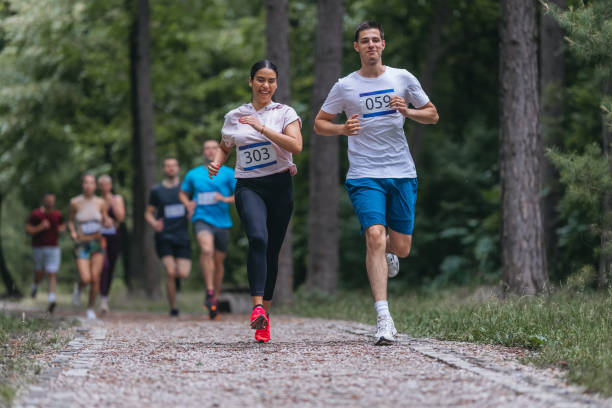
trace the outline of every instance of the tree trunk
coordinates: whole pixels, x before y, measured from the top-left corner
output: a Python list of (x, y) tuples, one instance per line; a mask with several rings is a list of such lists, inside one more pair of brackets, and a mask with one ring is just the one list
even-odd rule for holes
[[(545, 154), (546, 148), (560, 145), (563, 113), (564, 55), (563, 31), (555, 19), (550, 15), (546, 13), (544, 7), (540, 7), (540, 79), (541, 123), (542, 147), (540, 151), (541, 173), (540, 171), (541, 198), (542, 222), (544, 231), (543, 240), (546, 249), (547, 261), (550, 273), (555, 268), (557, 256), (557, 245), (556, 232), (558, 221), (558, 213), (556, 209), (561, 197), (558, 172)], [(551, 0), (561, 9), (565, 8), (565, 0)]]
[[(612, 193), (608, 191), (604, 193), (603, 206), (601, 240), (601, 249), (599, 265), (598, 282), (598, 287), (605, 290), (609, 285), (609, 281), (612, 271), (612, 216)], [(612, 132), (611, 113), (603, 112), (602, 134), (603, 136), (603, 153), (608, 165), (609, 170), (612, 174), (612, 162), (610, 158), (610, 152), (612, 141)], [(612, 93), (612, 81), (609, 77), (604, 80), (602, 93), (604, 98)]]
[(144, 215), (150, 189), (155, 179), (156, 164), (155, 143), (153, 126), (154, 122), (150, 67), (151, 42), (150, 37), (150, 9), (148, 0), (133, 0), (132, 7), (134, 18), (130, 37), (130, 56), (133, 140), (133, 165), (134, 170), (133, 189), (133, 229), (131, 237), (132, 244), (130, 257), (132, 292), (143, 292), (150, 297), (157, 297), (160, 293), (160, 283), (158, 265), (154, 247), (153, 232), (144, 219)]
[[(23, 296), (11, 274), (9, 270), (4, 257), (2, 241), (2, 234), (0, 234), (0, 275), (7, 291), (6, 295), (9, 297), (21, 298)], [(1, 229), (2, 214), (3, 202), (3, 197), (4, 196), (0, 195), (0, 231)]]
[[(435, 3), (434, 10), (434, 20), (428, 40), (426, 57), (419, 76), (423, 90), (431, 96), (434, 75), (440, 59), (443, 55), (446, 47), (442, 46), (442, 31), (447, 22), (450, 15), (450, 11), (447, 0), (439, 0)], [(413, 121), (410, 142), (410, 152), (415, 163), (418, 167), (422, 141), (426, 133), (427, 125), (423, 125)]]
[[(338, 156), (339, 152), (339, 136), (323, 137), (313, 132), (310, 139), (308, 231), (308, 255), (307, 288), (330, 293), (337, 290), (339, 258), (338, 205), (339, 170)], [(313, 120), (320, 109), (330, 89), (341, 74), (342, 64), (343, 23), (344, 7), (344, 0), (319, 0), (317, 8), (317, 28), (316, 33), (314, 85), (311, 110), (311, 116)]]
[(511, 0), (501, 0), (500, 40), (500, 171), (502, 223), (501, 234), (504, 290), (520, 295), (531, 295), (548, 290), (548, 281), (539, 196), (538, 129), (538, 98), (537, 83), (538, 77), (536, 11), (535, 1)]
[[(273, 62), (278, 68), (278, 86), (274, 98), (278, 103), (290, 104), (290, 62), (289, 39), (289, 17), (288, 0), (266, 0), (266, 38), (267, 58)], [(293, 297), (293, 268), (292, 235), (292, 223), (288, 227), (279, 257), (279, 268), (274, 300), (276, 304), (287, 304), (291, 302)]]

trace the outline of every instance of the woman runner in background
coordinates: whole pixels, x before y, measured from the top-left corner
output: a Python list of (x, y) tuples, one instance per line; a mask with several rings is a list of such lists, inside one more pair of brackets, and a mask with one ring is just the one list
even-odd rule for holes
[(271, 101), (277, 87), (277, 67), (268, 60), (260, 60), (253, 65), (250, 72), (249, 85), (252, 89), (252, 102), (239, 107), (227, 113), (222, 131), (222, 142), (214, 160), (208, 167), (210, 178), (214, 177), (235, 146), (237, 154), (235, 177), (237, 181), (235, 195), (236, 206), (249, 242), (247, 265), (249, 283), (254, 305), (249, 324), (255, 331), (255, 339), (259, 342), (270, 341), (270, 326), (269, 313), (278, 271), (278, 258), (293, 208), (293, 187), (291, 178), (296, 172), (296, 167), (292, 160), (292, 154), (299, 154), (302, 149), (301, 120), (292, 107)]
[(101, 296), (100, 307), (102, 314), (109, 312), (108, 297), (113, 277), (116, 260), (121, 252), (122, 242), (119, 228), (125, 217), (125, 207), (123, 197), (112, 192), (113, 186), (111, 177), (107, 175), (98, 176), (98, 189), (100, 190), (102, 199), (105, 201), (108, 209), (107, 214), (110, 222), (108, 227), (104, 226), (101, 231), (106, 243), (106, 253), (100, 283), (100, 292)]
[(68, 226), (72, 238), (75, 243), (74, 251), (79, 275), (79, 280), (74, 289), (73, 298), (73, 305), (78, 306), (80, 302), (80, 290), (90, 283), (90, 292), (86, 318), (91, 319), (97, 319), (94, 310), (95, 300), (99, 287), (101, 273), (104, 261), (105, 241), (101, 231), (103, 225), (109, 226), (109, 220), (107, 216), (107, 205), (103, 199), (95, 195), (96, 185), (95, 175), (85, 174), (82, 178), (83, 193), (71, 199)]

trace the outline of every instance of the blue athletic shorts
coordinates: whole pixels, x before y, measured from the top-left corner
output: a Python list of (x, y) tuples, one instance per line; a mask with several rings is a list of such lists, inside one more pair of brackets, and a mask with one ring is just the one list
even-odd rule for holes
[(412, 235), (414, 224), (414, 218), (417, 193), (417, 178), (360, 178), (358, 179), (347, 179), (345, 185), (354, 209), (360, 222), (362, 234), (369, 227), (373, 225), (383, 225), (397, 232), (405, 234)]

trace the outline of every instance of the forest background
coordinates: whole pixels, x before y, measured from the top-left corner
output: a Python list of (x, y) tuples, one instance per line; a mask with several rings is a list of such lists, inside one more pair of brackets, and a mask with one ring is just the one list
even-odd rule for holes
[[(43, 192), (57, 192), (58, 206), (66, 216), (69, 198), (80, 193), (80, 176), (86, 171), (112, 175), (116, 192), (125, 197), (128, 210), (124, 256), (118, 274), (134, 292), (139, 290), (136, 271), (129, 267), (134, 218), (143, 216), (133, 212), (135, 171), (130, 78), (131, 29), (135, 11), (130, 1), (2, 0), (0, 4), (0, 245), (4, 267), (23, 291), (32, 278), (30, 241), (23, 230), (29, 211), (39, 205)], [(417, 76), (439, 112), (441, 121), (436, 126), (423, 127), (407, 121), (405, 131), (420, 174), (413, 251), (402, 263), (397, 285), (436, 288), (458, 285), (498, 284), (502, 278), (500, 166), (500, 2), (492, 0), (387, 1), (349, 0), (343, 3), (342, 76), (359, 68), (359, 59), (352, 47), (353, 30), (360, 21), (373, 18), (384, 25), (387, 44), (382, 60), (387, 65), (407, 69)], [(266, 1), (177, 0), (150, 2), (151, 76), (157, 180), (161, 177), (161, 158), (174, 155), (180, 160), (182, 173), (202, 163), (201, 146), (206, 139), (219, 139), (224, 113), (249, 100), (248, 74), (251, 63), (266, 56)], [(546, 275), (558, 284), (577, 271), (596, 271), (602, 259), (601, 235), (606, 213), (601, 201), (610, 177), (602, 157), (602, 134), (606, 132), (601, 106), (607, 91), (602, 85), (601, 63), (609, 60), (609, 55), (586, 58), (563, 47), (542, 46), (543, 34), (532, 39), (540, 46), (538, 56), (553, 55), (562, 60), (562, 82), (539, 91), (541, 104), (552, 99), (557, 109), (553, 115), (540, 114), (545, 144), (565, 153), (557, 161), (570, 160), (569, 169), (582, 157), (585, 166), (598, 167), (599, 188), (576, 197), (569, 181), (542, 187), (540, 200), (553, 199)], [(295, 179), (295, 207), (292, 238), (293, 288), (298, 288), (309, 280), (309, 224), (311, 165), (338, 171), (337, 285), (331, 289), (367, 288), (364, 240), (342, 184), (348, 167), (345, 137), (339, 137), (340, 153), (331, 161), (321, 163), (311, 155), (313, 89), (317, 86), (315, 41), (319, 31), (316, 1), (290, 1), (288, 10), (291, 104), (303, 118), (304, 152), (295, 158), (299, 171)], [(246, 285), (246, 242), (236, 212), (226, 267), (227, 285)], [(61, 240), (64, 261), (59, 274), (60, 283), (71, 284), (77, 275), (70, 254), (71, 243), (65, 234)], [(154, 272), (147, 295), (160, 296), (161, 272)], [(202, 279), (195, 263), (187, 287), (202, 288)], [(581, 8), (583, 1), (567, 0), (565, 8)], [(555, 44), (568, 44), (559, 29)], [(610, 3), (603, 1), (584, 2), (587, 7)], [(609, 13), (599, 17), (609, 30)], [(545, 16), (537, 3), (540, 27)], [(548, 161), (543, 148), (538, 160)]]

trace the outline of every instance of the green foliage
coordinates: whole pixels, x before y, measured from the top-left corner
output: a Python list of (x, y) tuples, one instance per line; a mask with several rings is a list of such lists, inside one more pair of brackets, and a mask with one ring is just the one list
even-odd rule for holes
[(610, 162), (602, 155), (601, 148), (596, 144), (591, 144), (586, 146), (583, 154), (572, 153), (564, 154), (560, 153), (558, 149), (552, 149), (548, 152), (548, 156), (560, 172), (560, 181), (568, 187), (559, 207), (568, 215), (577, 208), (582, 209), (588, 217), (590, 222), (601, 225), (603, 216), (601, 207), (604, 194), (612, 189), (612, 176), (609, 171)]
[[(584, 281), (584, 277), (570, 279), (575, 283), (548, 296), (533, 298), (512, 298), (505, 300), (498, 300), (489, 288), (481, 288), (475, 291), (457, 287), (443, 291), (411, 291), (393, 281), (390, 287), (390, 307), (398, 331), (417, 337), (431, 337), (443, 340), (464, 341), (527, 348), (538, 352), (525, 361), (541, 366), (567, 368), (567, 375), (570, 380), (585, 386), (590, 391), (612, 396), (612, 293), (595, 293), (582, 285), (581, 293), (576, 294), (577, 281)], [(298, 294), (296, 301), (289, 311), (300, 315), (344, 319), (373, 324), (375, 320), (375, 312), (370, 301), (370, 294), (364, 291), (354, 291), (344, 292), (332, 297), (321, 298), (304, 291)]]
[[(605, 194), (612, 190), (611, 160), (602, 154), (601, 142), (593, 143), (584, 135), (601, 133), (599, 126), (592, 127), (593, 132), (584, 132), (584, 117), (574, 114), (573, 124), (577, 126), (570, 138), (583, 143), (570, 145), (570, 153), (555, 149), (548, 152), (548, 156), (560, 173), (560, 180), (566, 187), (559, 209), (570, 219), (581, 219), (580, 223), (589, 226), (590, 232), (597, 236), (612, 228), (612, 212), (607, 210), (604, 205)], [(544, 4), (566, 31), (570, 50), (581, 62), (591, 65), (586, 74), (588, 87), (571, 87), (573, 99), (590, 104), (598, 103), (604, 118), (603, 125), (612, 130), (612, 111), (611, 96), (606, 85), (612, 79), (612, 53), (608, 45), (612, 42), (612, 0), (597, 0), (586, 5), (582, 0), (576, 8), (570, 6), (568, 10), (563, 11), (553, 5)], [(607, 246), (601, 249), (599, 241), (593, 240), (593, 255), (598, 255), (602, 252), (612, 254), (612, 244), (608, 242)]]
[[(134, 216), (131, 212), (132, 159), (129, 68), (129, 40), (131, 17), (124, 0), (93, 2), (62, 0), (0, 0), (0, 194), (21, 203), (10, 203), (1, 231), (10, 251), (9, 267), (29, 276), (27, 240), (22, 234), (25, 210), (38, 205), (43, 190), (58, 191), (58, 207), (66, 212), (69, 198), (80, 191), (79, 174), (87, 170), (112, 175), (117, 192), (126, 197), (129, 227)], [(438, 287), (452, 284), (496, 281), (499, 271), (498, 94), (498, 2), (494, 0), (399, 1), (350, 0), (346, 2), (343, 75), (358, 68), (359, 59), (352, 47), (353, 28), (365, 18), (377, 18), (385, 26), (386, 44), (383, 60), (388, 65), (406, 68), (420, 78), (430, 71), (434, 82), (427, 91), (440, 113), (440, 123), (428, 128), (417, 159), (419, 187), (412, 255), (402, 262), (401, 281)], [(251, 98), (246, 76), (251, 63), (265, 55), (265, 10), (263, 1), (182, 0), (171, 2), (151, 2), (152, 70), (157, 156), (177, 155), (183, 172), (201, 163), (201, 144), (205, 139), (218, 139), (225, 112)], [(313, 126), (310, 109), (313, 80), (316, 1), (290, 1), (291, 102), (302, 118), (305, 151), (295, 158), (299, 171), (295, 178), (294, 247), (295, 283), (300, 285), (306, 274), (309, 137)], [(564, 90), (567, 114), (561, 119), (563, 150), (580, 150), (597, 139), (601, 128), (599, 106), (609, 106), (609, 97), (601, 95), (600, 77), (607, 55), (602, 36), (610, 27), (602, 5), (610, 0), (591, 1), (596, 10), (579, 18), (568, 17), (568, 22), (595, 21), (575, 42), (593, 45), (596, 64), (568, 55), (568, 85)], [(346, 287), (366, 286), (364, 239), (345, 191), (340, 185), (340, 283)], [(559, 230), (559, 280), (593, 259), (589, 217), (579, 208), (564, 213)], [(228, 282), (246, 284), (245, 256), (247, 244), (238, 221), (231, 233), (232, 241), (226, 265)], [(434, 20), (444, 14), (436, 67), (426, 66)], [(347, 171), (346, 138), (341, 138), (340, 171), (342, 180)], [(194, 287), (202, 284), (196, 261), (192, 275)], [(408, 121), (405, 128), (410, 144), (414, 125)]]

